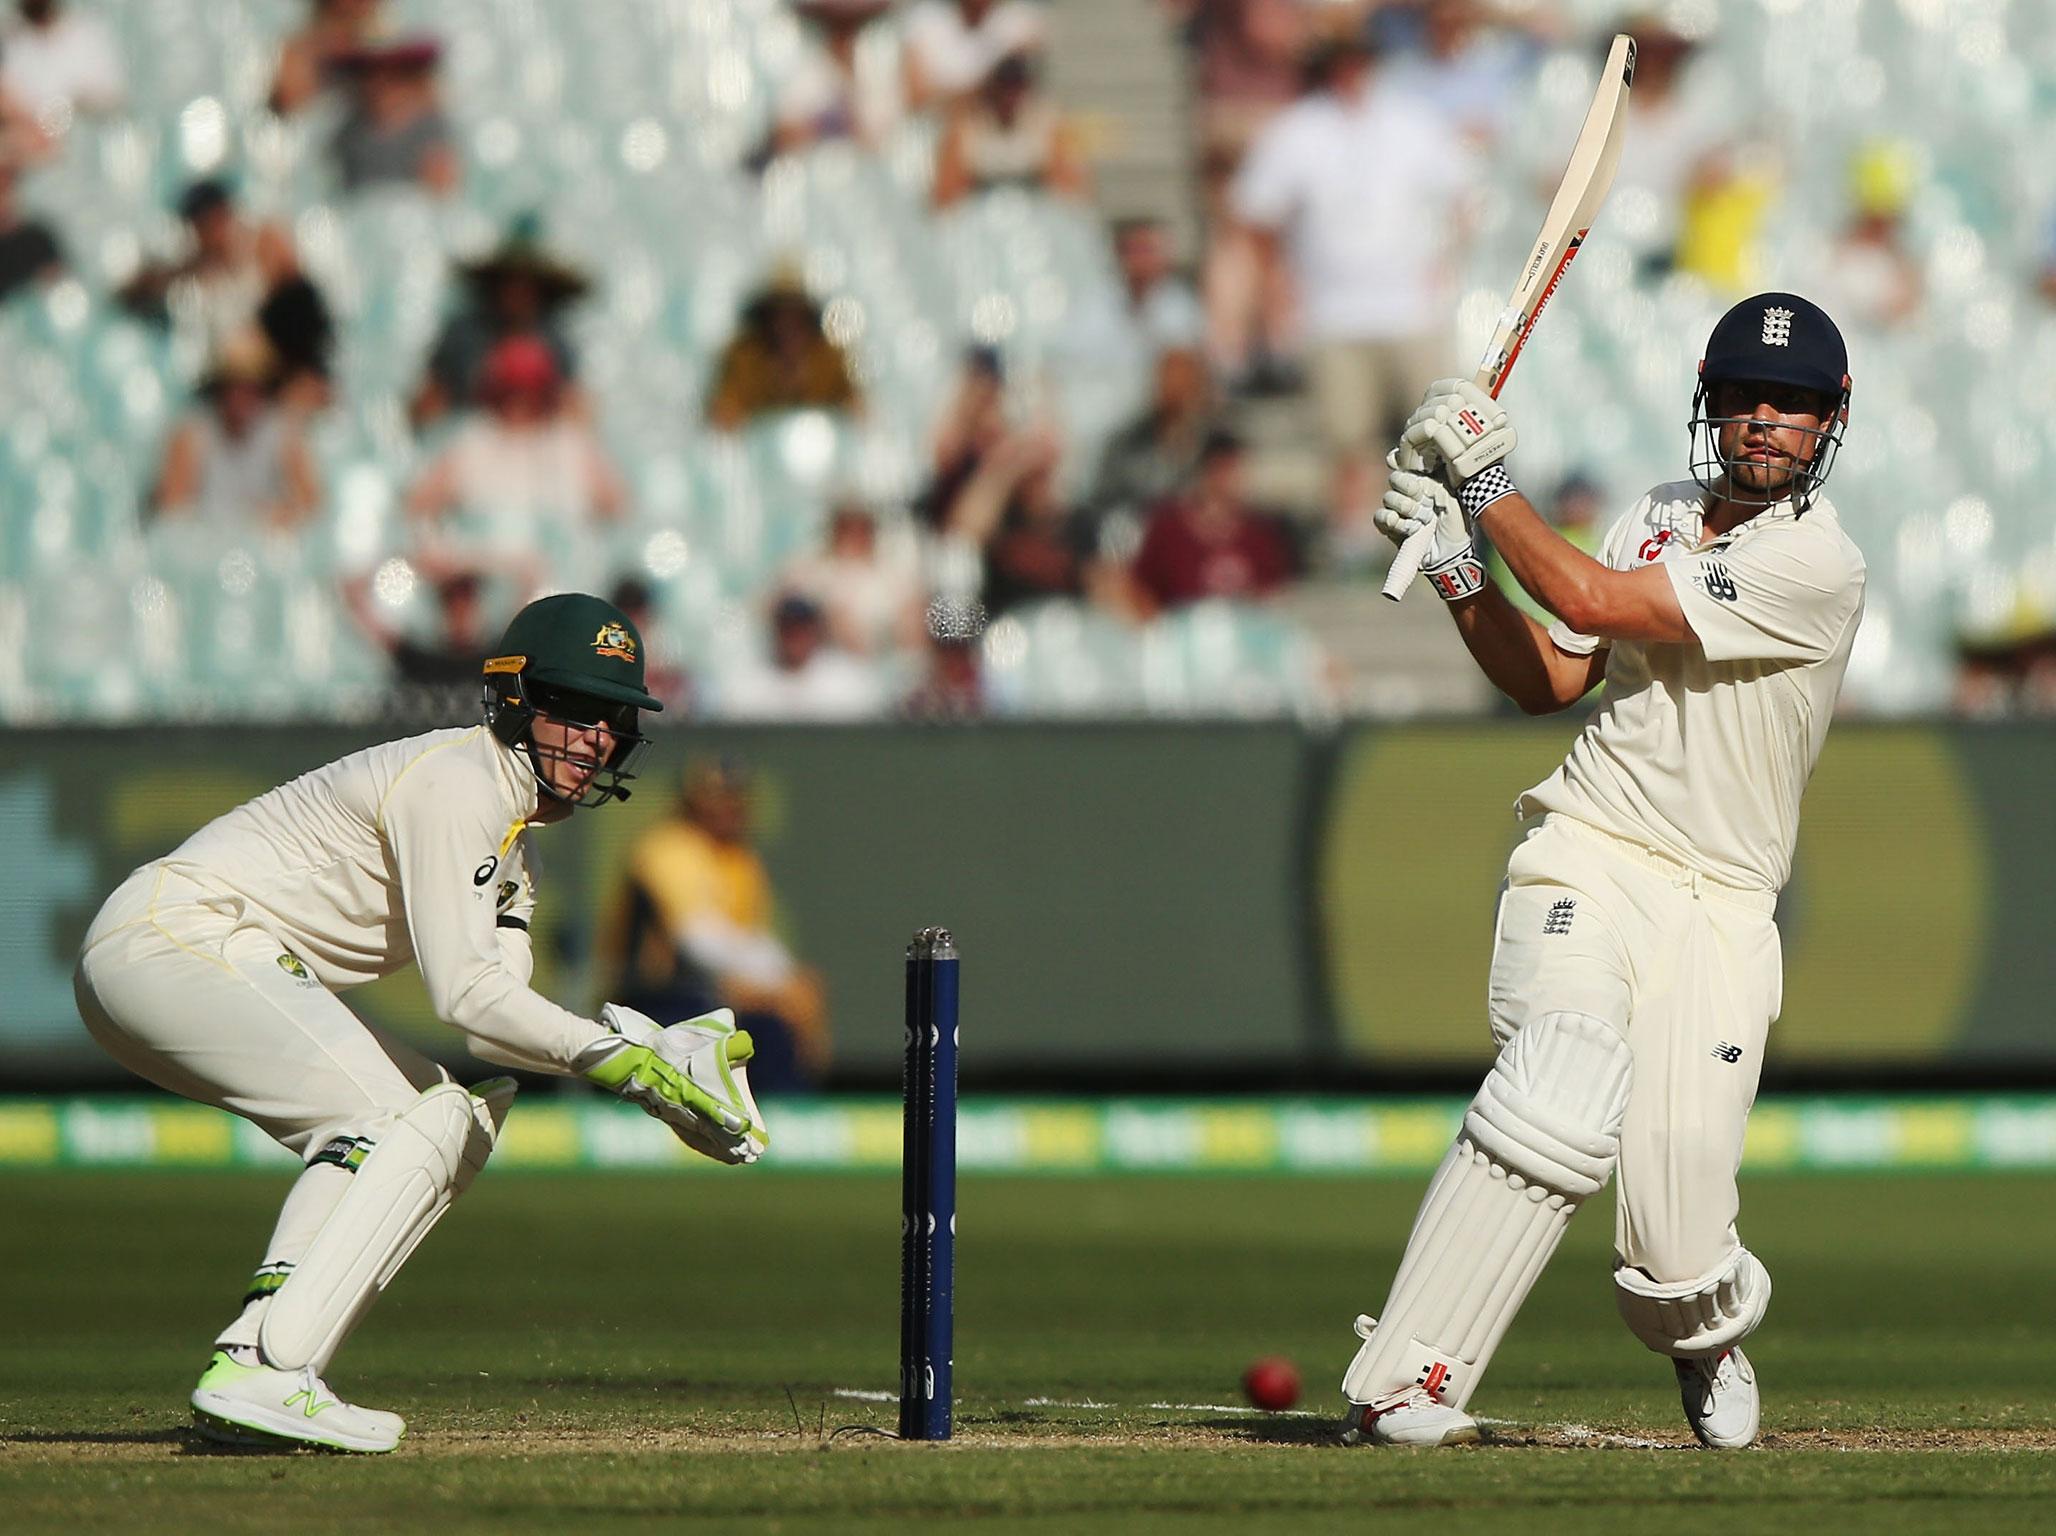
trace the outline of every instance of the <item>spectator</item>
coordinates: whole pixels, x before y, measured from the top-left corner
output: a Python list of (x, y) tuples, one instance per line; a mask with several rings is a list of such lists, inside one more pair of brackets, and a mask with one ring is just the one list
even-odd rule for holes
[(979, 89), (999, 62), (1013, 54), (1039, 51), (1046, 38), (1046, 19), (1041, 6), (1021, 0), (921, 0), (909, 10), (904, 28), (906, 94), (911, 105), (923, 109), (961, 99)]
[(872, 26), (891, 9), (891, 0), (798, 0), (800, 14), (817, 35), (817, 46), (808, 50), (784, 77), (776, 99), (773, 147), (779, 153), (794, 153), (821, 142), (849, 139), (872, 151), (883, 147), (902, 120), (905, 109), (902, 75), (885, 30)]
[(315, 403), (325, 399), (335, 330), (325, 300), (301, 270), (289, 234), (275, 222), (254, 223), (241, 217), (228, 182), (209, 178), (187, 187), (178, 204), (192, 241), (189, 252), (176, 262), (147, 264), (121, 291), (121, 301), (140, 318), (163, 324), (175, 313), (191, 315), (210, 349), (218, 352), (250, 334), (261, 334), (277, 362), (284, 399), (293, 404)]
[(856, 656), (878, 656), (917, 645), (921, 630), (922, 593), (919, 569), (905, 546), (881, 552), (876, 518), (868, 507), (843, 500), (831, 513), (824, 550), (801, 558), (787, 569), (781, 585), (813, 601), (824, 613), (831, 642)]
[(728, 717), (772, 721), (847, 721), (875, 716), (883, 703), (877, 678), (871, 666), (832, 644), (822, 608), (809, 597), (789, 592), (778, 596), (771, 613), (769, 662), (748, 664), (729, 675), (720, 691), (720, 712)]
[(408, 509), (423, 531), (420, 563), (437, 577), (459, 569), (511, 576), (532, 588), (543, 583), (545, 558), (573, 559), (593, 522), (618, 520), (625, 510), (623, 485), (590, 426), (562, 409), (562, 382), (548, 346), (533, 336), (515, 336), (497, 344), (481, 371), (477, 410), (468, 413), (409, 494)]
[(590, 287), (585, 274), (540, 243), (538, 218), (531, 213), (515, 220), (499, 246), (487, 256), (458, 267), (466, 288), (461, 306), (443, 323), (409, 407), (417, 431), (442, 419), (454, 406), (477, 397), (479, 378), (486, 359), (501, 342), (514, 337), (534, 337), (550, 350), (563, 391), (566, 409), (583, 416), (585, 407), (574, 386), (577, 358), (566, 329), (567, 312)]
[(1163, 610), (1213, 598), (1238, 599), (1269, 594), (1291, 578), (1294, 564), (1291, 548), (1275, 523), (1250, 509), (1243, 492), (1243, 443), (1232, 434), (1221, 430), (1208, 438), (1191, 491), (1160, 506), (1148, 525), (1131, 574), (1147, 605)]
[(1314, 69), (1319, 88), (1269, 123), (1253, 147), (1235, 185), (1233, 203), (1243, 231), (1268, 263), (1281, 245), (1290, 257), (1309, 345), (1314, 400), (1333, 469), (1336, 552), (1345, 558), (1373, 549), (1370, 514), (1383, 490), (1382, 454), (1431, 380), (1448, 370), (1461, 189), (1472, 183), (1468, 156), (1453, 125), (1431, 106), (1376, 78), (1371, 52), (1353, 37), (1328, 46)]
[(1217, 399), (1202, 354), (1193, 347), (1162, 351), (1156, 361), (1154, 394), (1149, 406), (1110, 441), (1102, 456), (1092, 493), (1093, 506), (1102, 515), (1118, 512), (1139, 514), (1183, 488), (1191, 478), (1217, 417)]
[(74, 116), (110, 114), (120, 109), (126, 89), (122, 65), (109, 31), (97, 17), (80, 13), (56, 0), (18, 0), (19, 20), (0, 40), (0, 84), (51, 133), (61, 133)]
[(1911, 152), (1902, 144), (1876, 139), (1859, 149), (1851, 164), (1852, 214), (1837, 240), (1826, 274), (1831, 292), (1823, 298), (1835, 304), (1834, 312), (1872, 330), (1901, 329), (1917, 316), (1923, 299), (1919, 266), (1905, 246), (1904, 214), (1914, 186), (1915, 171)]
[(1431, 102), (1458, 126), (1475, 149), (1490, 150), (1513, 126), (1514, 107), (1525, 99), (1548, 37), (1546, 16), (1535, 11), (1501, 11), (1481, 0), (1415, 0), (1415, 4), (1383, 8), (1374, 20), (1396, 31), (1405, 11), (1418, 16), (1417, 45), (1393, 70), (1393, 79)]
[(937, 425), (933, 447), (934, 472), (929, 484), (915, 502), (916, 511), (934, 528), (941, 529), (957, 493), (983, 460), (1010, 432), (1006, 413), (1004, 363), (998, 349), (980, 346), (966, 350), (956, 388)]
[(1094, 576), (1096, 546), (1090, 521), (1073, 516), (1059, 497), (1055, 481), (1060, 449), (1054, 435), (1044, 429), (1010, 433), (981, 454), (940, 509), (942, 535), (960, 548), (982, 552), (983, 573), (979, 596), (987, 613), (996, 615), (1024, 602), (1043, 598), (1084, 596)]
[(337, 87), (346, 73), (347, 60), (375, 42), (379, 32), (382, 0), (311, 0), (310, 13), (302, 27), (284, 41), (270, 97), (271, 110), (282, 116), (291, 115)]
[(1028, 187), (1056, 195), (1083, 197), (1087, 179), (1070, 132), (1057, 106), (1037, 90), (1034, 66), (1029, 56), (1015, 53), (994, 67), (977, 93), (953, 110), (939, 150), (932, 195), (938, 209), (970, 195), (1002, 187)]
[[(1606, 213), (1608, 238), (1631, 248), (1644, 277), (1660, 276), (1674, 264), (1686, 204), (1694, 189), (1710, 186), (1720, 178), (1729, 106), (1716, 95), (1694, 87), (1690, 66), (1695, 43), (1652, 16), (1641, 15), (1618, 24), (1637, 41), (1636, 74), (1628, 104), (1627, 124)], [(1536, 181), (1546, 196), (1561, 175), (1560, 151), (1556, 160), (1535, 163)]]
[(17, 99), (7, 87), (4, 68), (5, 44), (0, 42), (0, 163), (21, 169), (48, 159), (55, 150), (55, 143), (26, 104)]
[(192, 516), (208, 527), (234, 533), (257, 526), (288, 530), (309, 519), (320, 502), (320, 486), (296, 414), (280, 409), (273, 398), (276, 364), (261, 341), (248, 335), (219, 355), (198, 387), (202, 408), (179, 421), (168, 441), (151, 502), (158, 516)]
[(989, 712), (978, 636), (930, 628), (924, 632), (927, 666), (901, 703), (901, 714), (911, 719), (927, 721), (961, 721), (981, 718)]
[(1207, 229), (1203, 282), (1214, 366), (1237, 383), (1268, 388), (1284, 382), (1281, 359), (1295, 349), (1291, 287), (1278, 263), (1260, 264), (1256, 248), (1236, 233), (1228, 194), (1250, 144), (1275, 115), (1293, 102), (1301, 87), (1310, 8), (1305, 0), (1174, 0), (1189, 16), (1187, 35), (1193, 50), (1199, 164)]
[(493, 653), (500, 632), (487, 610), (485, 581), (476, 573), (457, 570), (432, 582), (438, 610), (434, 637), (422, 640), (387, 618), (374, 598), (371, 577), (357, 576), (342, 583), (345, 605), (366, 636), (390, 658), (396, 690), (421, 718), (463, 719), (476, 711), (483, 665)]
[(605, 925), (614, 952), (601, 958), (610, 978), (608, 995), (666, 1023), (728, 1006), (756, 1045), (749, 1067), (753, 1090), (762, 1095), (794, 1093), (818, 1086), (830, 1053), (825, 991), (818, 973), (800, 964), (774, 927), (774, 898), (770, 878), (752, 839), (753, 779), (737, 762), (726, 760), (690, 768), (674, 811), (639, 834), (629, 849), (623, 892)]
[(1131, 319), (1152, 358), (1171, 348), (1193, 348), (1202, 342), (1205, 325), (1204, 314), (1190, 285), (1175, 270), (1169, 234), (1161, 219), (1137, 217), (1118, 220), (1114, 226), (1113, 244)]
[(607, 600), (627, 616), (644, 641), (646, 670), (644, 687), (670, 711), (682, 715), (691, 708), (693, 688), (688, 674), (677, 662), (675, 647), (649, 584), (637, 576), (622, 577), (614, 586)]
[(843, 353), (822, 331), (821, 317), (796, 270), (784, 266), (746, 306), (737, 334), (726, 345), (716, 367), (716, 381), (706, 410), (711, 425), (724, 430), (738, 430), (768, 412), (808, 408), (855, 411), (861, 402)]
[(15, 198), (20, 171), (13, 162), (0, 154), (0, 302), (33, 283), (46, 283), (61, 275), (64, 267), (64, 255), (52, 231), (43, 222), (23, 215)]
[(349, 108), (330, 145), (343, 191), (353, 192), (380, 185), (415, 185), (437, 195), (447, 195), (457, 188), (462, 173), (450, 126), (439, 105), (435, 75), (441, 44), (430, 37), (363, 46), (338, 57), (349, 81)]

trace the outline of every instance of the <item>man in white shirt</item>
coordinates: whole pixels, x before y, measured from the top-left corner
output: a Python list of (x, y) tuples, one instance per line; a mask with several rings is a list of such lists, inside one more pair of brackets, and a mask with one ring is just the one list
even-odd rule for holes
[(907, 96), (916, 109), (952, 102), (978, 90), (992, 70), (1009, 55), (1039, 53), (1047, 35), (1046, 17), (1041, 5), (1022, 0), (920, 0), (908, 12), (904, 25)]
[(1354, 40), (1331, 45), (1319, 64), (1323, 86), (1270, 120), (1253, 145), (1231, 191), (1231, 209), (1267, 267), (1283, 248), (1296, 286), (1316, 408), (1334, 469), (1335, 530), (1348, 549), (1364, 541), (1381, 486), (1372, 445), (1391, 438), (1428, 381), (1447, 368), (1450, 339), (1438, 316), (1449, 315), (1469, 151), (1458, 128), (1426, 99), (1377, 77), (1367, 47)]
[(823, 609), (810, 597), (794, 590), (779, 598), (771, 616), (769, 661), (753, 661), (737, 669), (717, 687), (716, 710), (726, 718), (761, 721), (844, 722), (879, 716), (886, 702), (878, 673), (870, 662), (833, 645)]
[(594, 1021), (532, 992), (529, 919), (536, 902), (526, 831), (626, 796), (644, 745), (637, 712), (662, 708), (647, 691), (641, 638), (619, 610), (595, 597), (565, 593), (536, 601), (517, 615), (485, 670), (485, 722), (386, 743), (320, 768), (224, 815), (128, 878), (101, 907), (83, 946), (74, 984), (85, 1027), (124, 1066), (168, 1091), (242, 1115), (304, 1160), (238, 1315), (222, 1331), (192, 1399), (200, 1432), (216, 1439), (370, 1452), (393, 1450), (406, 1430), (400, 1416), (343, 1402), (321, 1379), (342, 1340), (489, 1156), (516, 1085), (504, 1077), (466, 1090), (422, 1054), (364, 1024), (335, 994), (415, 963), (439, 1018), (462, 1032), (474, 1053), (499, 1064), (586, 1078), (645, 1108), (695, 1150), (725, 1163), (753, 1162), (768, 1140), (742, 1070), (752, 1044), (726, 1011), (666, 1028), (612, 1003)]
[[(1395, 468), (1378, 524), (1394, 540), (1431, 528), (1437, 546), (1424, 568), (1485, 674), (1530, 714), (1566, 709), (1604, 678), (1606, 697), (1556, 772), (1520, 797), (1518, 813), (1534, 825), (1511, 859), (1498, 913), (1487, 1013), (1500, 1054), (1427, 1194), (1381, 1318), (1358, 1320), (1364, 1342), (1344, 1379), (1354, 1437), (1383, 1443), (1446, 1444), (1479, 1438), (1466, 1406), (1496, 1346), (1578, 1205), (1619, 1172), (1614, 1282), (1622, 1319), (1648, 1347), (1673, 1359), (1688, 1424), (1705, 1446), (1748, 1446), (1760, 1426), (1756, 1377), (1739, 1344), (1763, 1320), (1770, 1275), (1738, 1238), (1736, 1170), (1782, 978), (1775, 901), (1790, 872), (1802, 793), (1825, 738), (1862, 613), (1865, 564), (1821, 492), (1846, 425), (1849, 385), (1845, 345), (1829, 316), (1798, 295), (1766, 292), (1735, 306), (1711, 334), (1694, 403), (1691, 479), (1654, 487), (1608, 535), (1597, 560), (1560, 538), (1514, 488), (1503, 462), (1515, 439), (1506, 411), (1467, 381), (1438, 382), (1409, 424), (1394, 462), (1414, 454), (1430, 473)], [(1470, 535), (1480, 523), (1523, 588), (1559, 621), (1546, 630), (1485, 580)]]
[(126, 88), (120, 57), (106, 28), (97, 18), (72, 12), (55, 0), (19, 0), (20, 22), (0, 38), (0, 81), (48, 129), (59, 132), (74, 114), (103, 114), (119, 109)]

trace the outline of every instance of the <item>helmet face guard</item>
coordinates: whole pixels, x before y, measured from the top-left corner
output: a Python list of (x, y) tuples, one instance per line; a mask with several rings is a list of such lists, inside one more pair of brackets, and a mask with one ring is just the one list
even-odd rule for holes
[[(526, 752), (540, 791), (546, 797), (581, 808), (593, 808), (631, 795), (627, 786), (651, 743), (640, 731), (638, 707), (527, 680), (520, 674), (503, 674), (486, 680), (484, 718), (499, 739)], [(539, 719), (583, 730), (602, 726), (614, 740), (604, 760), (568, 747), (552, 747), (538, 740), (534, 728)], [(585, 787), (574, 795), (557, 787), (548, 769), (550, 763), (571, 765), (586, 776)]]
[(1695, 391), (1689, 428), (1691, 436), (1690, 472), (1701, 487), (1742, 505), (1770, 506), (1789, 498), (1800, 513), (1809, 508), (1831, 471), (1845, 434), (1849, 391), (1846, 386), (1838, 393), (1824, 395), (1829, 405), (1819, 428), (1803, 428), (1785, 423), (1772, 424), (1774, 430), (1804, 433), (1811, 440), (1812, 454), (1795, 456), (1788, 481), (1776, 489), (1755, 490), (1743, 484), (1735, 472), (1739, 461), (1723, 453), (1720, 445), (1723, 428), (1751, 423), (1753, 416), (1712, 415), (1711, 395), (1725, 382), (1742, 382), (1701, 378)]

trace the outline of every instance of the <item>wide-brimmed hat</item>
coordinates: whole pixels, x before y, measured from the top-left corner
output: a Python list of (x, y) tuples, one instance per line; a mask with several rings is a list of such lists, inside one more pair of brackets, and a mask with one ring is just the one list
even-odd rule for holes
[(459, 264), (458, 271), (467, 282), (484, 287), (506, 278), (519, 278), (535, 283), (547, 305), (567, 303), (584, 295), (592, 285), (584, 272), (543, 245), (537, 223), (531, 216), (514, 220), (500, 244), (485, 256)]

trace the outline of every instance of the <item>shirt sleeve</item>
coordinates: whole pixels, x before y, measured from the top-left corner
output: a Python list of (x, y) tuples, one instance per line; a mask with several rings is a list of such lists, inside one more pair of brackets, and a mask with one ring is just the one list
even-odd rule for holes
[(1299, 167), (1305, 158), (1298, 151), (1294, 112), (1289, 108), (1258, 134), (1232, 184), (1230, 200), (1235, 217), (1247, 223), (1274, 230), (1288, 222), (1301, 198)]
[(1864, 569), (1854, 549), (1828, 529), (1811, 528), (1801, 521), (1664, 565), (1686, 619), (1709, 661), (1771, 660), (1816, 661), (1834, 653), (1861, 605)]
[[(1588, 656), (1611, 644), (1609, 640), (1574, 630), (1560, 619), (1553, 619), (1548, 633), (1551, 643), (1559, 650), (1571, 655)], [(1638, 508), (1618, 520), (1608, 531), (1594, 558), (1609, 569), (1620, 569), (1619, 549), (1640, 525), (1642, 508)]]
[(382, 829), (397, 870), (408, 928), (420, 972), (437, 1017), (497, 1051), (495, 1057), (571, 1074), (576, 1056), (604, 1033), (599, 1025), (541, 997), (527, 986), (525, 943), (503, 944), (499, 922), (498, 885), (508, 827), (491, 825), (503, 796), (460, 757), (446, 751), (416, 762), (394, 785), (381, 812)]

